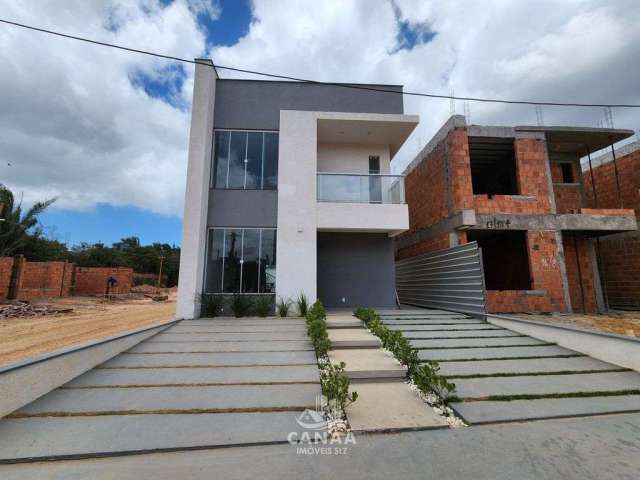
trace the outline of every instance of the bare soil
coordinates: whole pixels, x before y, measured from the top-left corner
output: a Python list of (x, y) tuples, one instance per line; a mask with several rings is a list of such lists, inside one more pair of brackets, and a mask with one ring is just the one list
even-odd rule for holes
[(567, 314), (558, 313), (546, 314), (534, 314), (516, 315), (521, 318), (552, 323), (589, 330), (631, 336), (640, 337), (640, 312), (626, 312), (616, 311), (603, 315)]
[(142, 295), (126, 298), (107, 300), (95, 297), (65, 297), (34, 300), (33, 303), (44, 304), (62, 309), (71, 307), (74, 311), (53, 315), (0, 319), (0, 365), (22, 360), (66, 347), (110, 336), (122, 332), (175, 318), (175, 290), (168, 290), (169, 301), (156, 302)]

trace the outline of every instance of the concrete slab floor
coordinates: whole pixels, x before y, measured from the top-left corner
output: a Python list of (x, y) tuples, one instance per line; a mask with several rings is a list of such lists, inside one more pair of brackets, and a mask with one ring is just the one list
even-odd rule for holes
[(630, 390), (640, 390), (640, 374), (633, 372), (604, 372), (602, 373), (534, 376), (495, 377), (460, 379), (455, 380), (456, 387), (456, 395), (461, 398), (481, 398), (496, 395), (538, 395), (589, 392), (619, 391)]
[[(433, 338), (483, 338), (490, 337), (494, 338), (515, 337), (525, 337), (524, 335), (505, 329), (489, 329), (485, 330), (472, 330), (468, 331), (452, 330), (439, 331), (427, 330), (419, 332), (419, 337), (413, 336), (413, 338), (422, 338), (426, 339)], [(414, 334), (417, 332), (410, 332)]]
[(392, 357), (379, 348), (373, 349), (343, 349), (333, 350), (329, 352), (329, 357), (333, 363), (345, 362), (347, 375), (352, 379), (392, 378), (403, 379), (407, 370)]
[(444, 325), (462, 325), (466, 324), (483, 325), (486, 323), (478, 319), (460, 318), (438, 318), (436, 319), (428, 319), (423, 320), (418, 324), (393, 324), (384, 322), (388, 327), (393, 329), (414, 330), (419, 330), (421, 326)]
[(312, 344), (308, 341), (271, 341), (251, 342), (243, 341), (239, 342), (223, 341), (213, 341), (209, 342), (161, 342), (143, 343), (136, 346), (129, 350), (128, 353), (169, 353), (234, 352), (284, 351), (298, 351), (313, 350)]
[(306, 332), (306, 327), (302, 325), (270, 325), (266, 324), (262, 326), (248, 325), (217, 325), (205, 326), (195, 325), (191, 326), (178, 324), (164, 331), (167, 333), (251, 333), (265, 333), (288, 332)]
[(488, 324), (457, 324), (453, 325), (420, 325), (419, 329), (407, 331), (403, 332), (405, 336), (414, 336), (419, 335), (423, 331), (473, 331), (473, 332), (477, 331), (502, 330), (502, 327), (495, 326)]
[[(444, 480), (472, 479), (477, 480), (512, 480), (516, 479), (555, 480), (628, 480), (636, 478), (640, 467), (640, 436), (640, 415), (635, 414), (511, 424), (378, 435), (356, 435), (357, 444), (349, 446), (343, 455), (304, 454), (297, 451), (297, 447), (289, 444), (140, 455), (99, 459), (0, 466), (3, 480), (17, 480), (39, 478), (65, 480), (70, 479), (115, 478), (122, 480), (137, 480), (141, 478), (210, 480), (215, 477), (228, 480), (260, 478), (265, 480), (291, 478), (408, 479), (423, 480), (429, 478)], [(196, 424), (192, 440), (198, 441), (202, 431), (210, 435), (215, 432), (208, 425)], [(167, 431), (177, 424), (166, 425)]]
[(270, 366), (254, 367), (182, 368), (163, 368), (155, 369), (151, 368), (137, 369), (93, 369), (68, 383), (63, 387), (119, 386), (134, 385), (158, 385), (215, 384), (252, 383), (291, 382), (319, 382), (318, 370), (316, 365), (302, 365), (298, 366), (282, 366), (275, 368)]
[(499, 358), (532, 357), (539, 357), (565, 355), (580, 355), (575, 352), (556, 346), (533, 346), (529, 347), (496, 347), (486, 348), (448, 349), (441, 349), (419, 350), (419, 358), (426, 360), (439, 360), (476, 359)]
[(476, 424), (527, 420), (547, 418), (554, 418), (578, 416), (601, 415), (620, 412), (640, 411), (640, 395), (548, 399), (528, 400), (515, 400), (506, 402), (494, 401), (470, 402), (457, 402), (450, 405), (470, 424)]
[(363, 328), (346, 329), (328, 329), (327, 332), (333, 348), (346, 348), (361, 347), (374, 348), (380, 346), (380, 339)]
[(504, 346), (527, 345), (543, 345), (548, 343), (531, 337), (502, 337), (500, 338), (478, 338), (456, 339), (412, 339), (411, 343), (413, 347), (418, 349), (435, 348), (475, 347), (495, 347)]
[(229, 366), (274, 365), (297, 365), (316, 364), (317, 360), (314, 352), (268, 352), (246, 353), (205, 353), (155, 354), (151, 355), (143, 354), (122, 354), (100, 366), (99, 368), (124, 367), (158, 367)]
[(398, 382), (373, 382), (352, 384), (349, 390), (358, 392), (358, 400), (347, 408), (347, 417), (353, 431), (378, 431), (398, 429), (425, 428), (448, 428), (447, 423), (417, 396), (406, 384)]
[(352, 316), (340, 315), (328, 315), (326, 319), (326, 324), (328, 329), (335, 328), (363, 328), (363, 322), (356, 317)]
[(550, 372), (604, 370), (618, 369), (620, 367), (588, 357), (575, 357), (571, 358), (543, 358), (512, 360), (464, 361), (463, 362), (449, 361), (440, 364), (440, 373), (445, 376), (458, 375), (486, 375), (504, 373), (525, 373)]
[(156, 335), (148, 340), (149, 342), (172, 341), (188, 342), (203, 341), (278, 341), (295, 340), (299, 341), (308, 340), (308, 335), (304, 332), (250, 333), (161, 333)]

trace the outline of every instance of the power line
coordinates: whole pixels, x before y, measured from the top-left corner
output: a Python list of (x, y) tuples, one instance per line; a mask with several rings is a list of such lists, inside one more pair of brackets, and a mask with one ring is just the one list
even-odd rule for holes
[[(358, 85), (320, 81), (239, 68), (214, 64), (212, 68), (262, 76), (299, 82), (333, 86), (347, 88), (420, 97), (490, 103), (568, 107), (592, 107), (615, 108), (640, 108), (640, 104), (627, 104), (577, 103), (540, 101), (515, 100), (491, 98), (471, 97), (448, 95), (442, 95), (430, 93), (409, 91), (402, 91)], [(151, 56), (164, 59), (193, 64), (203, 64), (197, 61), (153, 52), (95, 40), (37, 27), (7, 20), (0, 18), (0, 22), (30, 30), (84, 42)]]

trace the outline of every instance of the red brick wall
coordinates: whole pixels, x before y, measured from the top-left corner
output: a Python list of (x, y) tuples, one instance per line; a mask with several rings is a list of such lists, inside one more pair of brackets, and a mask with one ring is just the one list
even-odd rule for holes
[[(623, 208), (634, 208), (637, 215), (640, 219), (640, 149), (617, 159), (618, 177)], [(597, 208), (621, 208), (618, 200), (614, 166), (613, 162), (608, 162), (593, 169), (593, 176), (595, 181), (598, 203)], [(591, 176), (588, 170), (583, 173), (585, 187), (585, 191), (588, 201), (588, 207), (596, 208), (593, 192)]]
[[(597, 306), (594, 275), (593, 274), (593, 262), (589, 246), (589, 240), (585, 237), (577, 235), (575, 244), (573, 236), (567, 233), (563, 235), (563, 244), (570, 297), (573, 311), (585, 313), (597, 313), (598, 309)], [(577, 242), (577, 257), (575, 246)], [(578, 270), (578, 262), (580, 266), (580, 270)], [(583, 305), (583, 294), (584, 296), (584, 308)], [(580, 283), (580, 276), (582, 280)]]
[(562, 281), (557, 253), (557, 245), (554, 232), (545, 231), (543, 232), (527, 232), (527, 245), (533, 291), (487, 291), (487, 310), (491, 313), (538, 312), (566, 311)]
[(449, 233), (445, 233), (415, 244), (405, 248), (399, 249), (397, 255), (397, 259), (407, 258), (438, 250), (446, 249), (450, 247)]
[(21, 280), (19, 287), (18, 300), (26, 300), (41, 297), (68, 295), (70, 287), (71, 273), (73, 269), (73, 265), (66, 262), (24, 262)]
[(13, 257), (0, 257), (0, 299), (7, 297), (9, 287), (13, 263)]
[(107, 281), (110, 275), (117, 279), (117, 285), (109, 291), (115, 294), (122, 293), (129, 293), (132, 285), (133, 271), (131, 268), (121, 267), (105, 268), (83, 267), (76, 267), (75, 272), (74, 295), (102, 294), (106, 293)]
[(554, 185), (554, 190), (557, 213), (561, 214), (570, 213), (579, 213), (582, 206), (581, 190), (579, 186), (575, 185)]
[(468, 137), (466, 129), (457, 128), (450, 132), (448, 136), (449, 160), (451, 174), (451, 178), (453, 201), (453, 209), (457, 210), (474, 207), (473, 189), (471, 175), (470, 159)]

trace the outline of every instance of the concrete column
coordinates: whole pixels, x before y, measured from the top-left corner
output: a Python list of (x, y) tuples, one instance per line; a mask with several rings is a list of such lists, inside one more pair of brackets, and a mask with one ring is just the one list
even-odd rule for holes
[(276, 268), (276, 295), (285, 299), (295, 299), (300, 293), (304, 293), (312, 303), (317, 297), (317, 179), (317, 115), (311, 112), (289, 111), (282, 110), (280, 116), (278, 175), (278, 204), (277, 227)]
[(573, 312), (569, 287), (568, 276), (566, 266), (566, 259), (564, 251), (563, 236), (562, 232), (558, 230), (554, 231), (557, 249), (558, 263), (562, 280), (563, 294), (566, 310), (566, 312)]
[(217, 76), (210, 60), (197, 58), (195, 68), (187, 172), (179, 278), (176, 314), (176, 318), (196, 318), (199, 314), (199, 306), (196, 301), (196, 297), (202, 290), (206, 247), (207, 217), (212, 149), (215, 90)]

